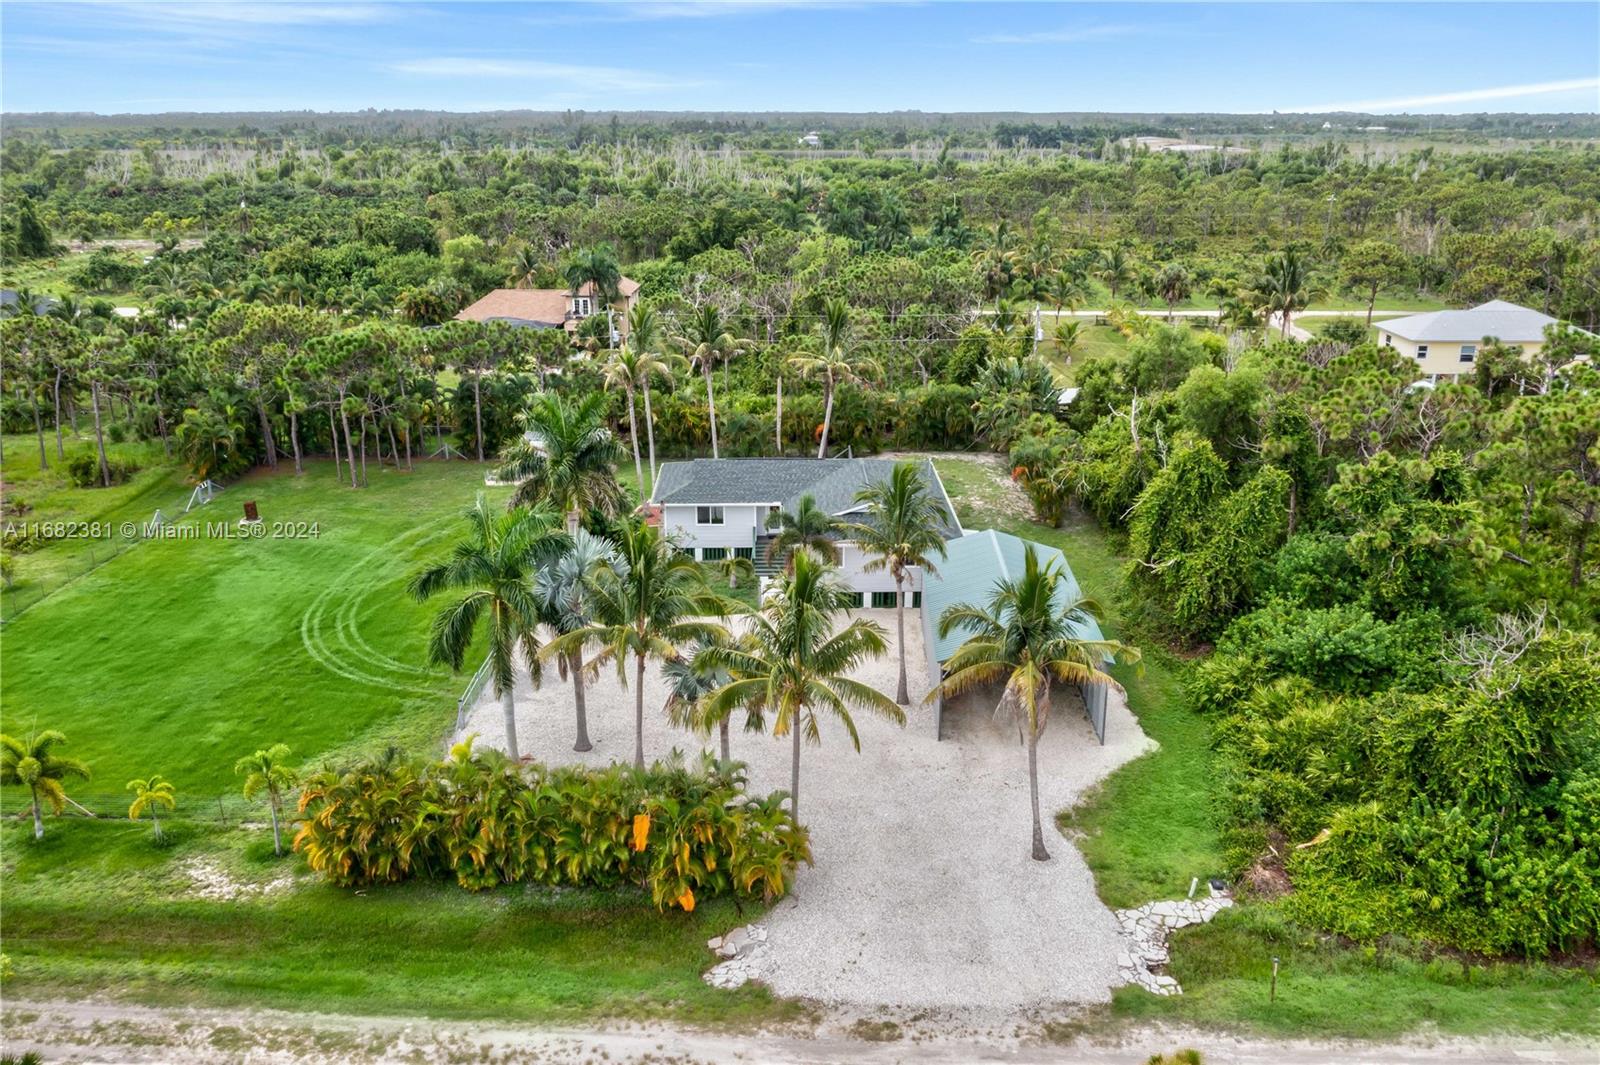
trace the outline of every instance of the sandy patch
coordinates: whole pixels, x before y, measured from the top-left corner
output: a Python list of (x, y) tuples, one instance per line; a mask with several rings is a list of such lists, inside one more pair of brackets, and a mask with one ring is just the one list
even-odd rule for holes
[(194, 857), (181, 862), (180, 870), (193, 882), (189, 894), (203, 899), (227, 901), (265, 897), (294, 887), (296, 876), (291, 872), (263, 881), (240, 880), (221, 865), (208, 858)]
[[(863, 750), (855, 754), (841, 725), (825, 723), (821, 746), (803, 750), (800, 813), (811, 832), (815, 866), (800, 870), (795, 892), (762, 921), (769, 935), (757, 976), (779, 993), (839, 1004), (1006, 1010), (1061, 1002), (1104, 1002), (1120, 980), (1118, 922), (1096, 896), (1092, 875), (1074, 846), (1047, 826), (1053, 861), (1039, 864), (1029, 858), (1030, 828), (1025, 754), (1014, 731), (991, 722), (988, 706), (946, 707), (944, 741), (936, 740), (931, 710), (920, 702), (928, 687), (916, 614), (907, 612), (911, 697), (905, 728), (864, 714), (856, 717)], [(540, 762), (601, 764), (632, 759), (633, 692), (620, 690), (613, 670), (608, 670), (587, 690), (592, 752), (572, 752), (571, 689), (553, 676), (536, 692), (523, 679), (516, 690), (520, 749)], [(1075, 699), (1060, 699), (1040, 749), (1043, 808), (1064, 809), (1113, 769), (1152, 747), (1118, 694), (1109, 701), (1106, 746), (1097, 742)], [(733, 755), (748, 763), (751, 789), (762, 793), (789, 786), (789, 742), (734, 732)], [(693, 755), (709, 743), (666, 724), (663, 682), (654, 668), (646, 677), (646, 758), (664, 758), (673, 748)], [(504, 744), (500, 706), (488, 694), (469, 715), (467, 729), (489, 745)], [(892, 653), (858, 671), (857, 677), (892, 696), (898, 660)], [(861, 611), (881, 623), (893, 642), (893, 611)]]

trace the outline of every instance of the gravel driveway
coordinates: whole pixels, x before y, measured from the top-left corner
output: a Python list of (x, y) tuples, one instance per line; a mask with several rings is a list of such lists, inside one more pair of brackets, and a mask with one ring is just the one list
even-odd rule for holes
[[(934, 740), (931, 711), (920, 702), (928, 687), (918, 626), (907, 612), (912, 701), (904, 728), (862, 713), (855, 716), (863, 750), (855, 754), (842, 727), (824, 722), (821, 747), (806, 747), (801, 758), (802, 813), (811, 832), (814, 866), (799, 870), (795, 892), (763, 920), (770, 936), (757, 968), (776, 993), (845, 1005), (1008, 1010), (1055, 1003), (1107, 1001), (1118, 976), (1119, 937), (1113, 914), (1096, 898), (1092, 875), (1075, 847), (1046, 827), (1053, 862), (1031, 861), (1026, 760), (1015, 730), (992, 722), (987, 706), (945, 707), (945, 740)], [(520, 750), (545, 763), (626, 761), (632, 757), (633, 699), (608, 668), (587, 690), (592, 752), (573, 753), (572, 689), (549, 669), (542, 691), (521, 682), (516, 693)], [(1042, 803), (1047, 812), (1065, 808), (1110, 771), (1153, 747), (1115, 691), (1108, 701), (1106, 746), (1098, 744), (1074, 697), (1059, 697), (1039, 751)], [(788, 787), (789, 742), (734, 732), (733, 756), (748, 763), (751, 789), (760, 792)], [(674, 747), (691, 754), (703, 746), (699, 737), (669, 727), (661, 711), (666, 691), (652, 669), (646, 683), (646, 758), (662, 758)], [(891, 654), (857, 672), (858, 678), (891, 695), (894, 689), (893, 611), (866, 610), (890, 634)], [(500, 706), (487, 694), (468, 718), (467, 730), (491, 746), (504, 743)]]

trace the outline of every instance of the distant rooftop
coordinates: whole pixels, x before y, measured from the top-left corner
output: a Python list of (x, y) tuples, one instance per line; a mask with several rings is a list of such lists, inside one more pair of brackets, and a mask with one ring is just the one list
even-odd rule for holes
[(1494, 337), (1505, 343), (1530, 343), (1543, 341), (1545, 328), (1559, 320), (1541, 312), (1501, 300), (1494, 300), (1469, 309), (1429, 312), (1377, 323), (1379, 330), (1415, 342), (1477, 342), (1486, 337)]

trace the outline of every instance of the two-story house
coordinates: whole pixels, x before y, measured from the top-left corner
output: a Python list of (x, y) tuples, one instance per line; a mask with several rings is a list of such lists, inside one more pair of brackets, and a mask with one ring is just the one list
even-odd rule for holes
[(1494, 300), (1468, 309), (1435, 311), (1375, 323), (1381, 345), (1394, 349), (1415, 362), (1419, 375), (1433, 381), (1447, 381), (1474, 374), (1477, 357), (1487, 339), (1492, 338), (1502, 344), (1520, 346), (1526, 356), (1537, 352), (1544, 343), (1546, 327), (1557, 323), (1557, 319), (1532, 309), (1500, 300)]
[(526, 328), (564, 329), (570, 336), (584, 319), (592, 315), (612, 312), (612, 327), (618, 341), (626, 336), (628, 313), (636, 301), (640, 285), (631, 279), (622, 277), (618, 285), (618, 298), (608, 306), (602, 301), (594, 284), (588, 281), (576, 291), (569, 289), (495, 289), (456, 314), (455, 319), (481, 322), (500, 321)]
[[(803, 496), (811, 495), (818, 507), (842, 522), (866, 522), (865, 507), (854, 498), (864, 486), (888, 480), (895, 461), (869, 458), (793, 459), (699, 459), (664, 463), (646, 511), (679, 547), (701, 561), (716, 562), (733, 556), (751, 559), (759, 574), (769, 575), (783, 564), (767, 550), (773, 534), (766, 522), (776, 511), (796, 511)], [(865, 571), (869, 558), (844, 535), (834, 541), (841, 576), (863, 607), (894, 607), (894, 579), (887, 570)], [(947, 540), (964, 533), (932, 462), (922, 460), (922, 474), (938, 500)], [(920, 606), (922, 573), (912, 570), (904, 589), (912, 595), (908, 606)]]

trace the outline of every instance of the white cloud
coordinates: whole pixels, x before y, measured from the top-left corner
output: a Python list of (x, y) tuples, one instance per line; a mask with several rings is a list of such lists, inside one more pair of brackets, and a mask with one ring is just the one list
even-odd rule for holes
[(1291, 113), (1315, 113), (1348, 112), (1369, 113), (1399, 111), (1481, 101), (1503, 100), (1592, 90), (1588, 102), (1591, 108), (1600, 110), (1600, 76), (1575, 79), (1384, 99), (1349, 101), (1279, 109)]
[(374, 3), (334, 4), (229, 2), (178, 3), (110, 2), (92, 5), (97, 10), (121, 11), (151, 25), (165, 24), (187, 28), (210, 26), (274, 26), (366, 24), (389, 18), (393, 10)]
[(1139, 27), (1127, 25), (1097, 25), (1054, 30), (1046, 30), (1023, 33), (995, 33), (972, 38), (971, 42), (977, 44), (999, 44), (1014, 45), (1087, 42), (1129, 35), (1142, 32)]
[(651, 72), (612, 67), (547, 62), (537, 60), (452, 57), (425, 58), (394, 63), (390, 68), (399, 73), (432, 77), (510, 79), (567, 84), (579, 89), (629, 92), (644, 92), (685, 87), (701, 83), (674, 79)]

